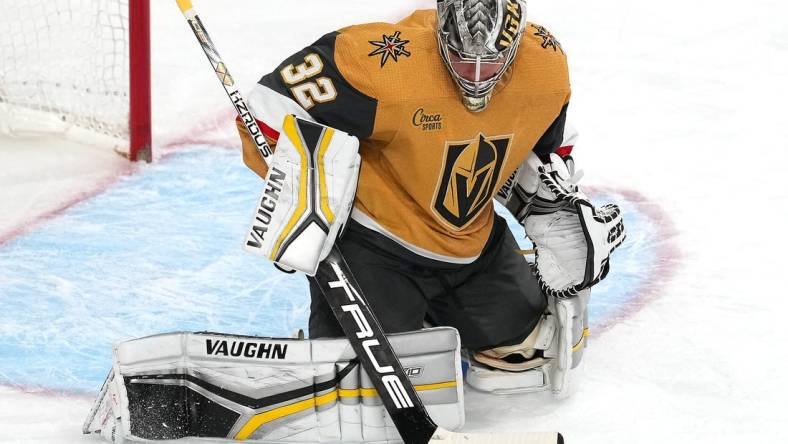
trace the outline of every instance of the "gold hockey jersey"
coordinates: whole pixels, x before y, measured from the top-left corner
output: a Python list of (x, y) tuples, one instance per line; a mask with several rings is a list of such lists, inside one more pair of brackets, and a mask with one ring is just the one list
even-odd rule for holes
[[(436, 36), (436, 10), (421, 10), (396, 24), (376, 23), (351, 26), (325, 36), (283, 62), (277, 69), (262, 78), (248, 99), (251, 108), (271, 143), (277, 139), (285, 114), (294, 114), (353, 134), (361, 140), (362, 165), (353, 218), (361, 224), (379, 232), (419, 255), (444, 262), (469, 263), (478, 257), (492, 230), (494, 195), (532, 151), (547, 155), (562, 145), (570, 89), (566, 59), (560, 44), (542, 26), (527, 24), (518, 54), (509, 74), (498, 85), (489, 107), (481, 113), (470, 113), (461, 102), (458, 88), (441, 61)], [(245, 162), (262, 177), (267, 170), (241, 125)]]

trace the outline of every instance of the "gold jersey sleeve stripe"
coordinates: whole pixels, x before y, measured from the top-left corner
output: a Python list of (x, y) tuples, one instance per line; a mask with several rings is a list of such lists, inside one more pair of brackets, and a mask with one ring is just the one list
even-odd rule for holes
[(288, 115), (285, 119), (283, 130), (285, 136), (288, 137), (300, 154), (301, 159), (300, 164), (301, 168), (300, 177), (300, 188), (297, 207), (288, 223), (278, 239), (272, 251), (270, 258), (273, 262), (277, 260), (281, 246), (290, 234), (297, 223), (306, 211), (307, 204), (308, 170), (308, 160), (306, 147), (304, 147), (293, 115)]
[(319, 170), (320, 202), (322, 211), (329, 225), (333, 224), (335, 217), (329, 205), (328, 198), (328, 192), (326, 182), (324, 162), (324, 157), (329, 145), (333, 138), (334, 134), (334, 130), (330, 128), (327, 128), (322, 138), (318, 154)]

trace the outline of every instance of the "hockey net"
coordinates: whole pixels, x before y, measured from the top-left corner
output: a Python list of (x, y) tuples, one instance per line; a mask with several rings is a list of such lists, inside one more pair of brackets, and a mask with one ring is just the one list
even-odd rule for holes
[(0, 132), (14, 136), (24, 136), (42, 133), (55, 133), (73, 139), (110, 146), (134, 159), (150, 160), (150, 77), (149, 0), (0, 0)]

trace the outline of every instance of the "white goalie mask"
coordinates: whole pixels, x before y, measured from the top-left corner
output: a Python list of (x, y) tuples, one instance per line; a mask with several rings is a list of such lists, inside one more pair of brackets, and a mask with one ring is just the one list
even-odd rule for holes
[(511, 65), (516, 55), (526, 21), (526, 4), (524, 0), (437, 0), (438, 18), (437, 36), (441, 56), (451, 75), (460, 88), (464, 103), (471, 112), (479, 112), (485, 109), (488, 105), (495, 87)]

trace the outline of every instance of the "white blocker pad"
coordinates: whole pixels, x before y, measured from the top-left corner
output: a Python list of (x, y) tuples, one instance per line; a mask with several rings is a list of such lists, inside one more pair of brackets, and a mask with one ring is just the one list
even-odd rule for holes
[[(112, 369), (84, 426), (85, 434), (99, 434), (113, 442), (179, 439), (189, 437), (274, 443), (370, 442), (379, 443), (402, 442), (371, 382), (361, 367), (347, 339), (307, 340), (231, 336), (206, 333), (174, 333), (124, 342), (114, 347)], [(464, 424), (463, 394), (458, 332), (451, 328), (437, 328), (388, 336), (393, 348), (432, 418), (443, 428), (453, 430)]]
[(282, 131), (266, 177), (266, 185), (259, 203), (253, 224), (246, 241), (245, 249), (254, 254), (264, 256), (285, 268), (301, 271), (309, 275), (314, 275), (318, 265), (327, 255), (348, 217), (353, 205), (361, 160), (358, 153), (359, 143), (357, 138), (335, 129), (288, 115), (285, 119)]

